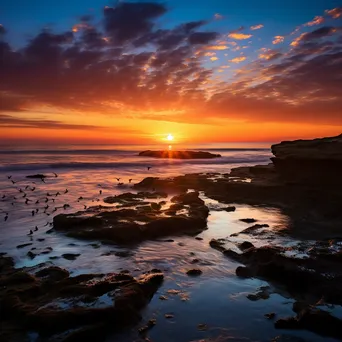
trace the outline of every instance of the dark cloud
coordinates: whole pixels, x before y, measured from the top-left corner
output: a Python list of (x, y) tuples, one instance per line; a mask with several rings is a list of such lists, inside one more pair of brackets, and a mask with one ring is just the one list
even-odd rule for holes
[(192, 44), (198, 44), (203, 45), (208, 44), (219, 36), (218, 35), (216, 32), (195, 32), (190, 35), (188, 39), (191, 45)]
[(0, 26), (0, 38), (2, 34), (3, 35), (7, 32), (5, 28), (1, 23)]

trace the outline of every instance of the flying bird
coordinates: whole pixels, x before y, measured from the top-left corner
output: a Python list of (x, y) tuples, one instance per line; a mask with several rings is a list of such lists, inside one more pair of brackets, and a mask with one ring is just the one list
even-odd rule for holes
[(120, 179), (122, 178), (116, 178), (119, 183), (120, 181)]
[(32, 213), (32, 217), (33, 216), (35, 215), (35, 211), (33, 209), (31, 213)]
[(53, 173), (56, 178), (58, 177), (58, 176), (54, 171)]
[(12, 177), (12, 175), (6, 177), (9, 179), (13, 178)]
[(129, 179), (129, 183), (131, 183), (133, 179)]
[(17, 183), (13, 180), (11, 180), (12, 184), (13, 184)]
[(7, 221), (8, 217), (8, 213), (7, 212), (4, 218), (4, 221)]
[(147, 168), (148, 172), (151, 168), (151, 166), (148, 166)]
[(38, 231), (38, 227), (36, 225), (34, 231)]
[(101, 195), (102, 194), (102, 190), (99, 190), (99, 194)]
[(31, 229), (27, 235), (33, 235), (33, 231)]
[(25, 190), (26, 190), (30, 187), (29, 186), (30, 185), (25, 186)]
[(64, 194), (68, 193), (68, 189), (66, 189), (64, 193), (66, 193)]

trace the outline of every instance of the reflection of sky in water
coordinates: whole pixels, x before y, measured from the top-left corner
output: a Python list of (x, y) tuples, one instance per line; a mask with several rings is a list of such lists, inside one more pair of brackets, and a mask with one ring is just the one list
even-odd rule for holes
[[(23, 178), (24, 172), (14, 173), (13, 179), (21, 180), (15, 186), (23, 188), (28, 184), (37, 187), (35, 191), (27, 191), (28, 197), (33, 201), (26, 205), (20, 195), (2, 173), (0, 184), (2, 192), (6, 194), (6, 199), (0, 202), (0, 211), (9, 213), (9, 220), (5, 223), (0, 212), (1, 223), (0, 250), (14, 256), (18, 267), (35, 265), (46, 262), (66, 268), (74, 275), (89, 272), (95, 273), (118, 272), (124, 269), (130, 270), (133, 275), (138, 275), (143, 271), (158, 268), (165, 272), (165, 281), (144, 312), (144, 319), (157, 317), (157, 324), (149, 333), (151, 340), (163, 342), (174, 341), (182, 342), (220, 336), (238, 341), (240, 335), (251, 341), (266, 341), (280, 334), (273, 326), (273, 322), (264, 318), (264, 313), (275, 312), (282, 317), (292, 315), (292, 301), (279, 294), (272, 294), (269, 300), (252, 302), (245, 297), (249, 293), (254, 293), (258, 287), (268, 285), (260, 280), (241, 280), (234, 275), (237, 264), (209, 246), (209, 241), (213, 238), (228, 238), (234, 242), (242, 242), (248, 240), (257, 245), (276, 243), (283, 245), (291, 245), (292, 240), (272, 237), (272, 230), (286, 225), (288, 219), (276, 209), (251, 207), (237, 204), (235, 212), (218, 211), (225, 206), (213, 200), (205, 199), (211, 210), (208, 220), (208, 229), (198, 235), (204, 240), (197, 240), (193, 237), (171, 237), (175, 242), (146, 241), (130, 249), (134, 255), (124, 259), (107, 252), (127, 249), (112, 245), (105, 245), (95, 241), (83, 241), (70, 238), (58, 233), (46, 234), (50, 226), (43, 226), (48, 222), (52, 222), (53, 214), (48, 216), (42, 212), (46, 202), (35, 204), (36, 199), (45, 199), (47, 192), (51, 193), (62, 192), (61, 196), (55, 197), (55, 203), (47, 202), (50, 206), (49, 211), (66, 203), (71, 205), (70, 210), (58, 209), (57, 214), (61, 212), (74, 212), (88, 206), (103, 204), (102, 199), (107, 196), (133, 190), (128, 183), (122, 188), (117, 187), (116, 177), (121, 177), (126, 184), (128, 178), (134, 178), (136, 183), (149, 174), (140, 168), (139, 171), (108, 170), (86, 171), (62, 171), (58, 178), (48, 178), (46, 185), (35, 179), (36, 185)], [(260, 223), (267, 223), (271, 227), (265, 229), (267, 234), (257, 237), (242, 234), (236, 237), (230, 237), (231, 234), (239, 232), (251, 225), (241, 222), (241, 218), (255, 218)], [(50, 246), (54, 249), (51, 253), (38, 256), (31, 260), (26, 254), (32, 248), (43, 249)], [(331, 341), (303, 331), (285, 333), (306, 338), (310, 341)], [(190, 278), (184, 274), (189, 269), (198, 267), (204, 272), (199, 278)], [(65, 253), (80, 253), (79, 257), (72, 261), (59, 257)], [(108, 304), (113, 299), (101, 296), (96, 303), (100, 306)], [(137, 338), (129, 333), (118, 339), (127, 342)], [(150, 175), (167, 176), (157, 166)], [(197, 326), (200, 322), (208, 325), (208, 331), (198, 331)], [(31, 237), (25, 235), (37, 225), (40, 229)], [(19, 249), (15, 246), (32, 241), (32, 245)], [(179, 289), (182, 293), (173, 295), (166, 291), (172, 289)], [(174, 313), (174, 318), (168, 320), (164, 318), (164, 313)], [(32, 217), (31, 211), (38, 207), (41, 211)], [(159, 298), (160, 294), (167, 296), (168, 300), (162, 302)], [(234, 244), (227, 241), (225, 247), (236, 248)], [(11, 205), (14, 194), (18, 199), (14, 206)], [(60, 301), (56, 304), (69, 306), (67, 302)], [(197, 264), (191, 264), (195, 258), (200, 260)], [(85, 198), (77, 203), (78, 196)], [(177, 174), (183, 173), (178, 167)], [(100, 187), (104, 193), (99, 194)], [(187, 173), (193, 170), (186, 168)], [(50, 257), (58, 257), (51, 261)], [(68, 188), (68, 193), (62, 193)]]

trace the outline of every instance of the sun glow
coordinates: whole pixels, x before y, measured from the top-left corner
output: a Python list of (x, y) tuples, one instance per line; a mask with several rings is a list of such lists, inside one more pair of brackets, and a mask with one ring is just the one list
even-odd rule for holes
[(172, 134), (168, 134), (167, 138), (165, 138), (169, 141), (173, 141), (174, 140), (174, 136)]

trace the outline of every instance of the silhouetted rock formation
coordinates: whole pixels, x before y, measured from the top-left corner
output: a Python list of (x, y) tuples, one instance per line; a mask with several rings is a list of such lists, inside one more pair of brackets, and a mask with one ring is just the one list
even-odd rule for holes
[(342, 134), (340, 136), (310, 140), (285, 141), (272, 146), (272, 151), (275, 157), (271, 159), (275, 167), (278, 174), (285, 180), (289, 182), (296, 183), (308, 184), (312, 183), (316, 184), (333, 184), (337, 183), (342, 184)]
[(218, 158), (222, 156), (219, 154), (213, 154), (208, 152), (200, 151), (174, 151), (170, 150), (162, 151), (157, 151), (147, 150), (139, 153), (139, 156), (141, 156), (158, 158), (162, 158), (183, 159), (207, 159)]

